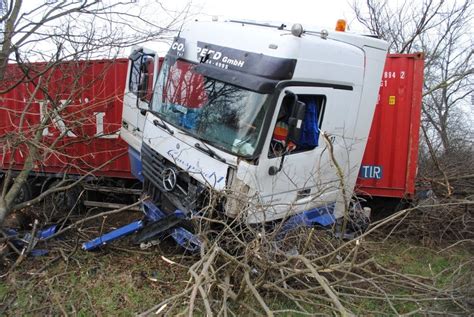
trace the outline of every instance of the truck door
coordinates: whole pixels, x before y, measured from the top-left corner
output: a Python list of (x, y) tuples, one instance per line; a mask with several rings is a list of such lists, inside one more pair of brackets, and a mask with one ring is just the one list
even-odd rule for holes
[(139, 151), (141, 147), (142, 134), (145, 121), (146, 114), (152, 94), (155, 80), (157, 75), (159, 64), (159, 59), (156, 52), (143, 48), (134, 49), (129, 58), (129, 66), (125, 91), (124, 96), (121, 136), (129, 145), (137, 151)]
[[(339, 193), (339, 180), (330, 157), (327, 144), (321, 134), (323, 130), (335, 147), (333, 151), (338, 163), (344, 168), (348, 165), (346, 137), (353, 131), (354, 123), (350, 120), (352, 112), (357, 113), (357, 102), (351, 105), (350, 100), (357, 100), (357, 93), (330, 88), (308, 87), (289, 87), (292, 93), (296, 94), (299, 100), (306, 104), (304, 124), (311, 126), (313, 131), (307, 131), (298, 144), (288, 144), (286, 155), (278, 139), (282, 140), (282, 125), (278, 121), (288, 119), (282, 114), (292, 111), (284, 108), (288, 106), (287, 94), (283, 91), (279, 98), (267, 138), (264, 145), (260, 159), (257, 175), (260, 200), (268, 210), (265, 214), (266, 220), (281, 218), (282, 214), (295, 213), (323, 205), (329, 205), (335, 202)], [(274, 172), (281, 166), (281, 170)]]

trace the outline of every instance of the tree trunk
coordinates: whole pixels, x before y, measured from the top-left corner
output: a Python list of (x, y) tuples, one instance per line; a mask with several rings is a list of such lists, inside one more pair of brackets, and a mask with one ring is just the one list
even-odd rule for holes
[[(12, 211), (13, 203), (20, 190), (22, 186), (27, 180), (29, 174), (33, 168), (38, 149), (35, 145), (30, 145), (32, 146), (28, 146), (28, 155), (26, 159), (22, 171), (15, 178), (11, 187), (7, 191), (5, 196), (0, 198), (0, 227), (2, 226), (5, 219), (7, 215)], [(39, 129), (36, 131), (35, 136), (33, 143), (37, 143), (41, 139), (42, 133), (41, 125)]]

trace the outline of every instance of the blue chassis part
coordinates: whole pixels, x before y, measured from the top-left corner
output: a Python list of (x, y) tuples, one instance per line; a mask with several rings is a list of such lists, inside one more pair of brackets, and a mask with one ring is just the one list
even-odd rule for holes
[(123, 226), (105, 234), (94, 239), (90, 241), (83, 243), (82, 248), (87, 251), (92, 250), (98, 247), (103, 246), (115, 240), (135, 232), (141, 229), (144, 225), (143, 221), (135, 221), (127, 225)]
[(328, 226), (334, 223), (337, 220), (334, 216), (335, 203), (324, 206), (314, 208), (292, 216), (285, 221), (275, 239), (279, 240), (283, 238), (291, 231), (299, 227), (314, 227), (315, 225)]
[[(36, 234), (35, 238), (32, 238), (31, 234), (27, 233), (22, 236), (19, 236), (18, 231), (14, 229), (9, 228), (5, 228), (5, 232), (8, 236), (12, 237), (16, 237), (18, 239), (13, 239), (12, 242), (17, 248), (21, 248), (25, 247), (28, 243), (32, 243), (36, 244), (38, 242), (43, 241), (53, 235), (57, 232), (57, 225), (51, 225), (45, 229), (39, 230)], [(45, 249), (39, 249), (35, 248), (30, 251), (31, 256), (42, 256), (48, 254), (49, 251)]]
[[(105, 245), (113, 241), (141, 230), (146, 225), (146, 221), (139, 220), (123, 226), (105, 234), (87, 242), (83, 243), (82, 248), (87, 251), (89, 251)], [(179, 226), (177, 226), (169, 230), (171, 236), (177, 243), (188, 251), (195, 252), (200, 249), (201, 243), (199, 239), (193, 234), (187, 230)], [(145, 200), (143, 203), (143, 209), (145, 216), (150, 224), (166, 217), (166, 214), (156, 206), (149, 200)], [(176, 210), (175, 215), (180, 218), (184, 219), (185, 217), (184, 213), (180, 210)]]
[[(198, 237), (190, 232), (184, 228), (180, 226), (176, 226), (170, 230), (170, 234), (177, 243), (185, 249), (192, 252), (195, 252), (199, 250), (201, 245), (201, 242)], [(167, 215), (162, 211), (150, 200), (145, 200), (143, 203), (144, 211), (147, 218), (152, 221), (157, 221), (165, 217)], [(177, 217), (184, 219), (186, 218), (185, 213), (178, 209), (174, 212)]]

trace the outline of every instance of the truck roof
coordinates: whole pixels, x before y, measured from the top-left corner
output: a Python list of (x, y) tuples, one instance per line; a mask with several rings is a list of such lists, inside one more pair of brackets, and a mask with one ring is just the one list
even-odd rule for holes
[[(256, 54), (295, 61), (296, 65), (290, 79), (295, 80), (324, 82), (353, 85), (357, 85), (361, 83), (364, 71), (366, 54), (364, 48), (368, 47), (386, 52), (388, 45), (385, 41), (369, 36), (343, 32), (324, 30), (305, 30), (301, 36), (292, 35), (291, 27), (251, 23), (239, 21), (213, 22), (204, 22), (196, 21), (189, 24), (180, 32), (179, 36), (185, 43), (186, 48), (180, 57), (193, 62), (202, 63), (198, 51), (209, 44), (210, 50), (219, 47), (238, 50), (243, 54)], [(224, 64), (236, 61), (228, 59), (214, 65), (228, 67)], [(274, 64), (270, 62), (267, 67), (281, 67), (278, 63)]]
[[(265, 44), (271, 40), (276, 43), (284, 44), (283, 48), (290, 50), (292, 45), (297, 45), (298, 42), (291, 38), (299, 38), (291, 34), (292, 24), (278, 23), (274, 24), (231, 20), (222, 22), (214, 21), (195, 21), (187, 25), (184, 32), (191, 30), (201, 33), (207, 31), (205, 35), (216, 35), (219, 42), (226, 43), (230, 46), (236, 46), (236, 42), (245, 34), (245, 39), (251, 44), (257, 42), (263, 42), (260, 44)], [(386, 50), (387, 46), (386, 42), (371, 35), (366, 35), (348, 32), (343, 32), (311, 26), (306, 27), (302, 25), (304, 32), (299, 39), (304, 42), (318, 41), (322, 37), (321, 34), (326, 34), (324, 39), (340, 41), (358, 47), (369, 46), (383, 50)], [(256, 32), (252, 36), (248, 36), (249, 32)], [(269, 50), (270, 55), (278, 54), (275, 52), (271, 54)]]

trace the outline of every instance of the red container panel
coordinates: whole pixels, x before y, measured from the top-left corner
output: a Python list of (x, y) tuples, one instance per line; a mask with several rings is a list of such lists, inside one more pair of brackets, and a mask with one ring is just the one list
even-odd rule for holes
[[(127, 152), (127, 144), (117, 136), (121, 123), (123, 96), (127, 72), (128, 59), (107, 60), (65, 62), (50, 68), (46, 63), (31, 63), (28, 76), (33, 79), (33, 83), (24, 79), (18, 65), (14, 64), (9, 65), (5, 80), (0, 86), (1, 91), (15, 82), (16, 86), (8, 92), (0, 94), (0, 169), (5, 169), (21, 170), (28, 155), (28, 142), (32, 140), (34, 133), (41, 133), (40, 139), (35, 147), (40, 149), (34, 160), (34, 171), (38, 172), (60, 174), (64, 173), (97, 176), (131, 178), (130, 167)], [(41, 122), (49, 122), (43, 126)]]
[(374, 115), (356, 187), (358, 194), (362, 195), (401, 198), (412, 198), (415, 190), (415, 179), (417, 171), (418, 150), (424, 61), (423, 54), (388, 54), (382, 78), (378, 101)]

